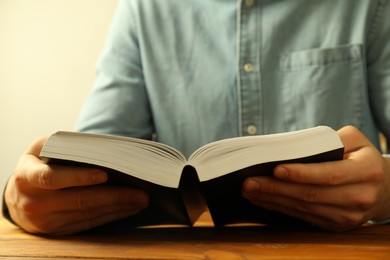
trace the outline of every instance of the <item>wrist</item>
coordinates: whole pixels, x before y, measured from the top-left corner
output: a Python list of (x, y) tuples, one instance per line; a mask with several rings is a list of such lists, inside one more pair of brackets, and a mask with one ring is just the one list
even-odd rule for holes
[(15, 224), (15, 223), (12, 219), (8, 209), (7, 205), (5, 201), (5, 192), (7, 187), (8, 181), (6, 185), (4, 188), (2, 200), (2, 213), (3, 217), (12, 223)]
[[(372, 225), (379, 225), (390, 224), (390, 217), (380, 220), (369, 220), (367, 223), (367, 224)], [(390, 159), (390, 154), (382, 154), (382, 157), (386, 159)]]

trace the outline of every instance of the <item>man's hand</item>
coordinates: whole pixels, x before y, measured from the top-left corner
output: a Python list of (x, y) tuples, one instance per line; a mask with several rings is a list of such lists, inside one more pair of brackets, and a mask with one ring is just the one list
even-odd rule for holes
[(344, 160), (340, 161), (308, 164), (287, 164), (277, 166), (274, 171), (274, 177), (257, 176), (246, 179), (243, 185), (243, 195), (253, 203), (261, 207), (287, 214), (329, 230), (340, 231), (357, 227), (365, 223), (369, 220), (382, 220), (390, 217), (390, 162), (382, 156), (366, 137), (358, 130), (350, 125), (339, 130), (340, 137), (345, 147)]
[(61, 235), (75, 233), (85, 230), (116, 220), (130, 216), (147, 207), (149, 198), (145, 192), (124, 187), (116, 187), (104, 185), (97, 185), (107, 181), (107, 174), (102, 170), (84, 167), (74, 167), (55, 165), (48, 165), (39, 159), (39, 155), (46, 138), (40, 138), (33, 143), (21, 157), (15, 170), (8, 183), (5, 193), (5, 201), (9, 209), (10, 214), (15, 223), (28, 232), (39, 234)]

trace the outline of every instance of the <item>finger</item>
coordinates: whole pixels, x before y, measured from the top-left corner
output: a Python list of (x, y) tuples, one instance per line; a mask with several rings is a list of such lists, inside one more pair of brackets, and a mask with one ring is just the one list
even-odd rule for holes
[(71, 189), (46, 192), (42, 193), (42, 197), (27, 200), (28, 205), (24, 205), (24, 218), (29, 220), (28, 231), (34, 233), (49, 234), (72, 233), (87, 229), (92, 227), (135, 214), (147, 207), (149, 200), (148, 194), (142, 191), (122, 187), (96, 186), (97, 187)]
[(371, 142), (365, 137), (363, 133), (353, 126), (346, 126), (337, 131), (344, 146), (344, 153), (348, 154), (349, 153), (357, 150), (363, 147), (372, 145), (371, 144)]
[(33, 199), (29, 198), (23, 208), (28, 212), (61, 212), (80, 211), (80, 218), (82, 218), (84, 213), (85, 216), (97, 216), (94, 212), (95, 209), (108, 207), (112, 206), (116, 206), (124, 210), (135, 208), (141, 209), (147, 207), (149, 201), (149, 197), (147, 193), (143, 191), (124, 187), (114, 186), (94, 186), (86, 188), (80, 188), (66, 189), (55, 191), (41, 193)]
[(261, 176), (248, 178), (243, 184), (243, 194), (246, 198), (251, 199), (268, 195), (282, 196), (309, 203), (323, 204), (356, 210), (368, 210), (373, 206), (377, 198), (377, 192), (374, 184), (361, 184), (338, 186), (325, 186), (291, 183), (279, 180), (271, 177)]
[(107, 175), (103, 170), (89, 167), (75, 167), (60, 165), (46, 165), (38, 156), (47, 137), (41, 137), (34, 141), (26, 151), (25, 155), (22, 155), (13, 174), (15, 178), (16, 184), (23, 188), (23, 187), (43, 189), (56, 189), (80, 186), (86, 186), (107, 182)]
[(383, 177), (383, 160), (380, 154), (370, 142), (364, 136), (360, 131), (353, 127), (344, 127), (339, 132), (342, 140), (345, 146), (345, 153), (344, 160), (339, 161), (318, 163), (306, 164), (287, 164), (277, 166), (274, 170), (274, 176), (280, 179), (300, 183), (307, 183), (321, 185), (335, 185), (348, 184), (371, 181), (376, 182), (380, 181)]
[(41, 162), (36, 163), (36, 158), (30, 158), (30, 163), (24, 165), (24, 169), (19, 172), (18, 176), (20, 182), (32, 188), (45, 189), (58, 189), (81, 186), (86, 186), (100, 184), (106, 182), (108, 177), (106, 172), (98, 168), (56, 165), (48, 165)]
[(340, 161), (318, 163), (306, 164), (294, 164), (278, 165), (274, 170), (274, 176), (279, 179), (291, 182), (307, 184), (324, 185), (334, 185), (353, 184), (363, 182), (379, 182), (383, 177), (383, 160), (379, 154), (377, 155), (363, 151), (359, 151), (362, 153), (351, 158)]
[(47, 136), (43, 136), (34, 140), (28, 148), (26, 149), (25, 154), (29, 154), (34, 156), (35, 157), (39, 157), (41, 151), (44, 145), (48, 138)]
[(57, 212), (45, 217), (45, 218), (35, 222), (33, 227), (30, 227), (29, 232), (37, 234), (64, 235), (73, 234), (99, 226), (107, 223), (129, 217), (138, 213), (143, 209), (137, 208), (133, 208), (125, 209), (117, 206), (111, 206), (94, 209), (93, 214), (84, 212), (76, 211)]
[(72, 234), (91, 229), (111, 222), (129, 217), (136, 214), (141, 210), (137, 209), (134, 209), (115, 211), (110, 208), (108, 209), (101, 209), (107, 214), (100, 214), (94, 218), (77, 222), (71, 223), (58, 228), (55, 232), (51, 232), (51, 234), (59, 235), (63, 235)]
[(278, 196), (274, 196), (270, 197), (263, 197), (260, 199), (250, 201), (256, 205), (269, 210), (278, 212), (304, 221), (328, 230), (341, 231), (351, 229), (361, 225), (369, 220), (359, 211), (354, 212), (350, 211), (346, 211), (337, 207), (331, 207), (327, 205), (315, 204), (308, 204), (300, 201)]
[[(143, 191), (127, 187), (113, 186), (97, 186), (97, 187), (86, 189), (82, 188), (74, 190), (65, 191), (64, 198), (59, 200), (59, 203), (65, 204), (67, 205), (66, 209), (69, 210), (92, 211), (97, 208), (106, 207), (116, 205), (124, 210), (127, 210), (133, 208), (146, 208), (149, 202), (149, 197), (147, 193)], [(92, 216), (94, 216), (93, 212), (90, 212)]]
[(274, 176), (279, 179), (291, 182), (307, 184), (324, 185), (337, 185), (357, 183), (367, 180), (368, 172), (362, 172), (360, 167), (356, 162), (349, 160), (318, 163), (302, 164), (298, 163), (294, 164), (278, 165), (274, 170)]

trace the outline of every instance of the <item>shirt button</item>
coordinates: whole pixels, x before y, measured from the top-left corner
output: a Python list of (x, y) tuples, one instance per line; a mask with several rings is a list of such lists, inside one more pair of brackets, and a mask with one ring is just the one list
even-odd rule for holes
[(254, 0), (245, 0), (245, 3), (247, 7), (252, 7), (254, 3)]
[(247, 133), (250, 135), (255, 135), (257, 132), (257, 127), (254, 125), (249, 125), (247, 128)]
[(244, 71), (248, 73), (252, 72), (254, 68), (253, 65), (254, 64), (248, 63), (247, 62), (244, 66)]

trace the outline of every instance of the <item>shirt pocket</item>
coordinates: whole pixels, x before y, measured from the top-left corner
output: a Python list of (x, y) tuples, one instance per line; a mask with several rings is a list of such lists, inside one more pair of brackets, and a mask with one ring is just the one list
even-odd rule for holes
[(362, 122), (366, 81), (364, 61), (364, 57), (361, 45), (343, 45), (332, 48), (320, 49), (309, 49), (282, 54), (280, 61), (281, 77), (281, 98), (283, 106), (283, 114), (285, 123), (287, 129), (292, 130), (309, 127), (317, 125), (328, 125), (336, 129), (351, 124), (361, 128)]

